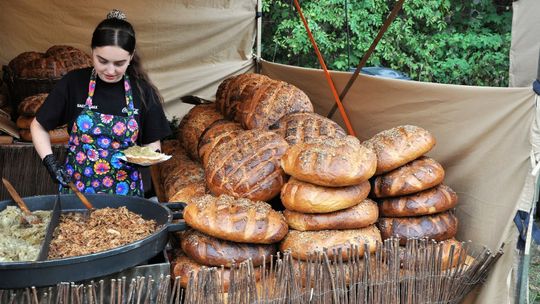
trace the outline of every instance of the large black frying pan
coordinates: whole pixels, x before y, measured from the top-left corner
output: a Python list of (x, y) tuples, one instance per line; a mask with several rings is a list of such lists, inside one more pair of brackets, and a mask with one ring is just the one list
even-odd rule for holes
[[(141, 240), (116, 248), (88, 255), (59, 259), (28, 262), (18, 262), (0, 263), (0, 289), (12, 289), (30, 287), (52, 286), (60, 282), (76, 282), (107, 275), (141, 264), (164, 250), (168, 239), (168, 232), (184, 230), (187, 224), (182, 220), (178, 223), (172, 223), (173, 213), (167, 208), (162, 205), (143, 198), (98, 194), (84, 194), (96, 209), (108, 207), (115, 208), (125, 206), (131, 211), (140, 215), (145, 219), (153, 219), (160, 227), (155, 233)], [(57, 195), (46, 195), (23, 198), (30, 210), (52, 210)], [(60, 196), (60, 204), (63, 212), (70, 211), (85, 211), (84, 206), (77, 196), (70, 194)], [(0, 211), (4, 210), (8, 205), (15, 205), (14, 201), (0, 201)]]

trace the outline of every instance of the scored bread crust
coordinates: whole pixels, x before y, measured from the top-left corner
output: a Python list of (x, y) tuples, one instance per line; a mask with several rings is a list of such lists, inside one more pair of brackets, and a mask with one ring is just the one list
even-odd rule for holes
[(380, 198), (400, 196), (419, 192), (441, 184), (444, 179), (445, 173), (444, 169), (441, 164), (432, 158), (424, 156), (385, 174), (377, 176), (373, 179), (372, 192), (375, 197)]
[(236, 199), (232, 196), (224, 195), (217, 197), (210, 195), (206, 195), (193, 199), (184, 210), (184, 219), (189, 226), (214, 237), (235, 242), (266, 244), (276, 243), (285, 237), (288, 231), (288, 226), (282, 214), (273, 210), (269, 204), (261, 201), (254, 201), (243, 198)]
[(284, 116), (275, 123), (269, 127), (270, 130), (284, 137), (284, 138), (291, 146), (297, 143), (307, 141), (311, 139), (322, 137), (334, 137), (341, 138), (346, 136), (347, 134), (344, 129), (332, 120), (313, 112), (300, 112), (296, 113), (291, 113)]
[(453, 208), (457, 205), (458, 198), (457, 193), (448, 186), (443, 184), (437, 185), (439, 186), (410, 195), (384, 199), (379, 202), (381, 216), (388, 217), (401, 217), (425, 215), (433, 214), (445, 211)]
[(347, 136), (343, 138), (334, 138), (324, 137), (313, 139), (303, 143), (299, 143), (290, 147), (281, 159), (281, 165), (286, 173), (300, 180), (318, 185), (332, 187), (338, 187), (355, 185), (365, 181), (372, 177), (375, 171), (377, 162), (375, 153), (370, 149), (361, 144), (357, 138), (352, 136)]
[(379, 132), (371, 138), (364, 142), (370, 148), (376, 153), (378, 161), (375, 175), (379, 175), (397, 168), (423, 155), (432, 149), (436, 142), (434, 136), (426, 130), (420, 127), (412, 125), (403, 125)]
[(208, 161), (205, 167), (206, 181), (211, 192), (216, 195), (224, 194), (256, 200), (268, 201), (278, 195), (285, 181), (285, 175), (278, 162), (288, 147), (287, 142), (282, 138), (273, 132), (261, 130), (247, 130), (241, 132), (234, 138), (215, 147), (210, 153)]
[(185, 254), (197, 262), (209, 266), (217, 266), (232, 267), (233, 264), (238, 264), (251, 258), (254, 267), (260, 266), (265, 262), (269, 262), (272, 255), (275, 255), (278, 247), (274, 244), (258, 244), (240, 243), (223, 240), (207, 235), (199, 231), (193, 229), (189, 229), (182, 234), (181, 247)]
[(408, 238), (412, 238), (419, 239), (423, 238), (432, 239), (436, 241), (443, 241), (455, 237), (457, 232), (458, 220), (452, 210), (432, 215), (413, 217), (402, 217), (398, 218), (382, 217), (378, 219), (378, 225), (383, 239), (387, 239), (393, 237), (399, 238), (400, 245), (405, 245)]

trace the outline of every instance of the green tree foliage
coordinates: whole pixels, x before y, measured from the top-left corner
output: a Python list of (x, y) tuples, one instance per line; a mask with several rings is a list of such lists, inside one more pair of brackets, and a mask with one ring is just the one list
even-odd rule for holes
[[(414, 80), (445, 83), (486, 86), (508, 86), (508, 81), (510, 37), (512, 17), (510, 0), (406, 0), (402, 10), (383, 37), (366, 65), (389, 67), (406, 73)], [(351, 67), (355, 68), (377, 34), (387, 16), (395, 5), (396, 0), (301, 0), (300, 5), (321, 52), (329, 69), (338, 70), (347, 70)], [(263, 58), (276, 62), (307, 67), (320, 67), (315, 53), (292, 0), (263, 0)]]

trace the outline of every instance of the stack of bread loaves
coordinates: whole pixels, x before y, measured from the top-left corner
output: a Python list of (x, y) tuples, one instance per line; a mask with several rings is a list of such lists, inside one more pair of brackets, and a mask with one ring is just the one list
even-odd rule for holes
[(190, 272), (196, 273), (204, 266), (224, 266), (226, 270), (222, 271), (223, 289), (228, 291), (230, 273), (229, 268), (235, 264), (251, 259), (255, 270), (255, 278), (260, 278), (261, 270), (259, 266), (271, 260), (271, 256), (276, 254), (277, 250), (276, 244), (287, 234), (288, 227), (282, 215), (271, 208), (269, 204), (261, 201), (254, 201), (244, 198), (236, 198), (226, 195), (215, 196), (209, 194), (192, 199), (184, 211), (184, 220), (192, 228), (180, 234), (180, 241), (182, 252), (173, 258), (172, 272), (175, 277), (181, 276), (180, 286), (186, 287)]
[(423, 155), (431, 150), (435, 143), (435, 138), (426, 130), (417, 126), (405, 125), (380, 132), (365, 142), (377, 155), (378, 161), (375, 176), (372, 181), (371, 197), (379, 203), (380, 216), (378, 224), (383, 239), (394, 237), (399, 238), (401, 246), (405, 244), (408, 238), (420, 239), (425, 238), (437, 241), (446, 241), (447, 247), (453, 244), (458, 247), (460, 243), (453, 239), (457, 231), (458, 220), (453, 211), (457, 201), (457, 194), (447, 185), (442, 184), (445, 172), (442, 166), (434, 159)]
[(371, 253), (375, 250), (377, 242), (381, 241), (380, 232), (374, 224), (379, 216), (376, 204), (367, 198), (370, 190), (369, 178), (375, 173), (377, 159), (374, 152), (360, 143), (356, 136), (339, 136), (337, 137), (322, 136), (308, 138), (291, 146), (281, 159), (281, 164), (285, 172), (291, 176), (289, 180), (283, 187), (281, 193), (281, 200), (286, 209), (283, 214), (292, 229), (279, 246), (282, 251), (290, 250), (292, 256), (301, 260), (307, 260), (312, 253), (326, 248), (330, 259), (334, 256), (333, 249), (342, 249), (342, 258), (347, 259), (347, 249), (353, 245), (359, 250), (358, 254), (362, 255), (366, 246)]
[[(40, 94), (29, 96), (22, 100), (18, 107), (18, 117), (16, 121), (16, 124), (19, 129), (20, 136), (23, 141), (32, 142), (32, 136), (30, 130), (30, 126), (37, 112), (45, 100), (48, 95), (47, 93), (40, 93)], [(51, 143), (56, 144), (67, 144), (69, 137), (66, 125), (50, 131), (49, 132)]]

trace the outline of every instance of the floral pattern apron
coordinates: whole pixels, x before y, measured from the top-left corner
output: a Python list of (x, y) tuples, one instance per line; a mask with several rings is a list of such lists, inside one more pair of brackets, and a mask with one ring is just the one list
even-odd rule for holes
[[(66, 161), (66, 170), (71, 177), (78, 190), (85, 193), (103, 193), (123, 195), (143, 196), (143, 186), (140, 172), (134, 167), (118, 158), (124, 155), (121, 151), (135, 144), (138, 136), (138, 124), (134, 117), (133, 97), (128, 75), (124, 75), (124, 83), (127, 113), (127, 117), (99, 113), (91, 110), (93, 97), (96, 85), (96, 73), (94, 69), (90, 77), (88, 96), (83, 109), (74, 123), (71, 130)], [(62, 193), (70, 193), (71, 189), (61, 187)]]

